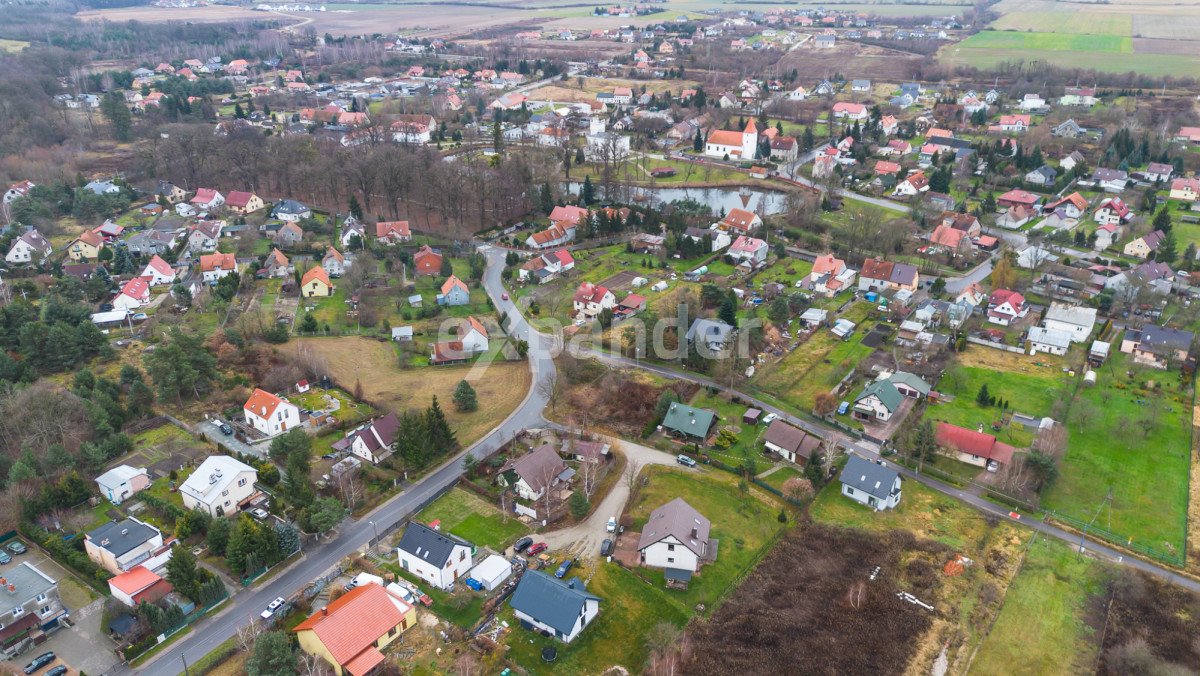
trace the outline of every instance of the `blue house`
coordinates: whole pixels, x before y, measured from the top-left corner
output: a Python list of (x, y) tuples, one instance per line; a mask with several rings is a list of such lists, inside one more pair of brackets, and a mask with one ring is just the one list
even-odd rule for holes
[(452, 274), (441, 287), (441, 291), (436, 298), (439, 305), (452, 306), (468, 305), (470, 301), (470, 292), (468, 286), (462, 281)]

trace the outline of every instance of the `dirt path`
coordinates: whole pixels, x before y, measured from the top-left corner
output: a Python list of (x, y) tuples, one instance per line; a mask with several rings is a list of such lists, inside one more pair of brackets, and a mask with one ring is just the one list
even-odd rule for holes
[[(556, 555), (569, 553), (578, 557), (598, 557), (601, 542), (610, 535), (605, 531), (608, 518), (620, 515), (629, 496), (629, 488), (623, 477), (617, 479), (609, 493), (586, 521), (564, 529), (548, 532), (540, 536), (535, 536), (535, 540), (544, 540)], [(629, 463), (637, 463), (643, 467), (651, 465), (675, 465), (675, 457), (668, 453), (622, 439), (609, 439), (610, 443), (619, 443)]]

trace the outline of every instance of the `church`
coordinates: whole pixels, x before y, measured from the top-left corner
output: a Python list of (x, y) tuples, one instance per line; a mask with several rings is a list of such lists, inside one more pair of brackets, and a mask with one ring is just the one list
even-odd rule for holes
[(754, 160), (757, 154), (759, 139), (755, 121), (750, 119), (742, 132), (722, 130), (714, 131), (709, 135), (705, 145), (705, 155), (710, 157), (723, 158), (728, 155), (729, 159), (740, 160)]

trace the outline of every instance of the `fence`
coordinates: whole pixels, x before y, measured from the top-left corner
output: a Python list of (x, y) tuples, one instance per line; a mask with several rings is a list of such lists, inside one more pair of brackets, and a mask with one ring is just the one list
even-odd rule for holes
[(184, 629), (217, 606), (229, 599), (228, 591), (222, 597), (201, 608), (196, 609), (185, 616), (179, 624), (150, 638), (134, 644), (118, 652), (124, 661), (131, 663), (141, 656), (150, 651)]
[(1090, 525), (1079, 519), (1051, 511), (1046, 514), (1046, 519), (1054, 521), (1078, 531), (1084, 535), (1104, 540), (1123, 548), (1152, 559), (1175, 566), (1182, 567), (1185, 563), (1185, 554), (1181, 552), (1171, 552), (1165, 551), (1134, 542), (1133, 538), (1112, 532), (1094, 525)]
[(972, 336), (969, 336), (965, 339), (970, 343), (996, 349), (1018, 354), (1024, 354), (1024, 350), (1021, 348), (986, 340)]

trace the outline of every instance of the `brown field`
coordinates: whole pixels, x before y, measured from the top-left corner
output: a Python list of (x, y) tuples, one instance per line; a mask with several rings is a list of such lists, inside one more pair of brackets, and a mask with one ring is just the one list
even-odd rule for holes
[[(427, 407), (433, 396), (437, 397), (461, 444), (465, 446), (479, 439), (511, 413), (527, 395), (531, 380), (527, 365), (523, 362), (497, 362), (468, 377), (473, 367), (469, 365), (400, 369), (392, 344), (362, 337), (296, 339), (281, 347), (284, 352), (296, 353), (302, 350), (310, 350), (324, 359), (334, 381), (348, 391), (353, 392), (356, 380), (362, 384), (363, 398), (376, 407), (386, 411), (399, 411)], [(458, 381), (468, 378), (477, 393), (479, 409), (468, 414), (455, 411), (452, 402), (452, 393)]]
[(582, 89), (577, 85), (576, 81), (561, 85), (547, 85), (528, 92), (529, 98), (535, 100), (546, 100), (558, 102), (578, 102), (594, 100), (597, 93), (604, 92), (611, 92), (615, 87), (626, 86), (637, 92), (644, 86), (647, 92), (658, 94), (664, 91), (677, 94), (684, 89), (698, 87), (699, 83), (689, 80), (634, 80), (618, 78), (584, 78)]
[(1194, 639), (1196, 618), (1200, 611), (1200, 597), (1179, 587), (1165, 583), (1138, 572), (1126, 571), (1114, 584), (1101, 650), (1101, 659), (1097, 673), (1103, 676), (1136, 673), (1182, 674), (1191, 673), (1200, 662), (1200, 643)]
[(874, 80), (898, 82), (909, 79), (922, 62), (923, 57), (868, 45), (839, 41), (837, 46), (831, 49), (820, 49), (804, 47), (790, 51), (780, 60), (777, 68), (778, 72), (787, 72), (794, 68), (811, 80), (818, 80), (831, 77), (836, 73), (848, 78), (869, 78)]

